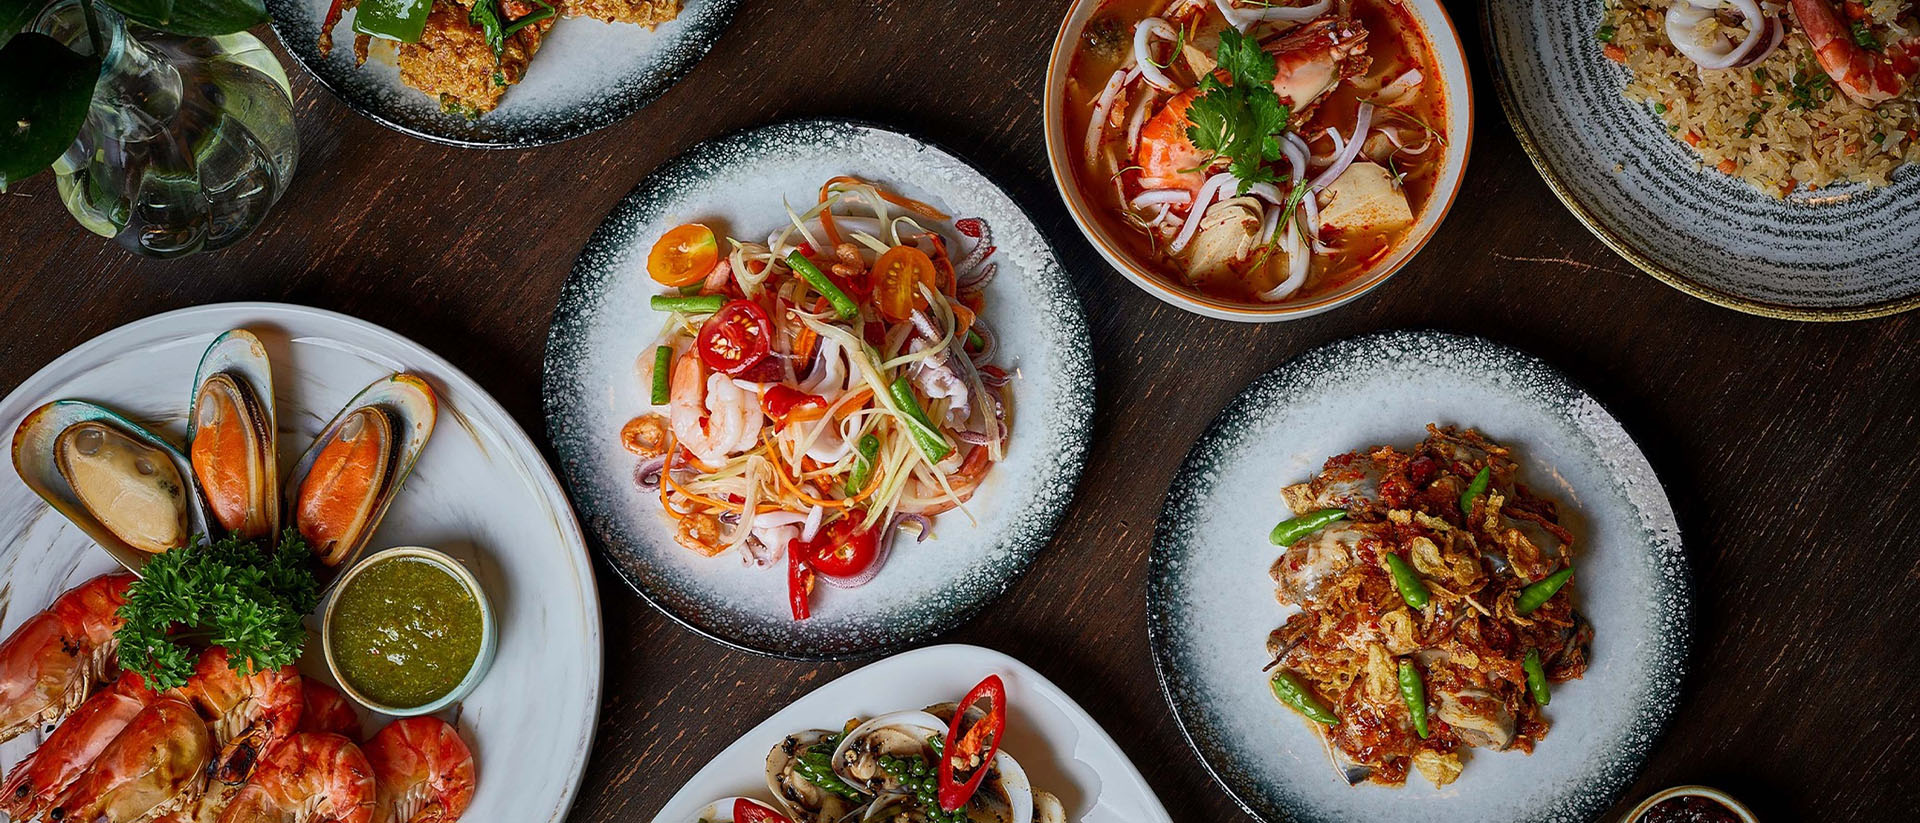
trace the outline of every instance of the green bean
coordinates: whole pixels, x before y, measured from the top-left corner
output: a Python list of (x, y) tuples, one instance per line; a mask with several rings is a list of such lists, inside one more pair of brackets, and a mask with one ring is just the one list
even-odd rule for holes
[(1346, 509), (1330, 508), (1316, 511), (1281, 522), (1270, 532), (1269, 540), (1273, 545), (1285, 547), (1318, 530), (1345, 517)]
[(1544, 671), (1538, 650), (1530, 649), (1524, 658), (1523, 665), (1526, 674), (1528, 689), (1537, 705), (1544, 707), (1550, 703), (1550, 696), (1547, 677)]
[(927, 416), (914, 395), (906, 377), (899, 377), (889, 387), (889, 392), (894, 402), (908, 418), (908, 428), (912, 434), (916, 444), (930, 463), (936, 463), (950, 455), (954, 449), (945, 439)]
[(1414, 728), (1421, 739), (1427, 739), (1430, 734), (1426, 696), (1423, 680), (1412, 661), (1401, 660), (1398, 667), (1398, 684), (1401, 695), (1409, 711)]
[(650, 400), (655, 405), (662, 405), (668, 403), (670, 398), (669, 377), (673, 352), (672, 346), (657, 346), (655, 353)]
[(1403, 558), (1396, 554), (1388, 553), (1385, 557), (1387, 565), (1396, 586), (1404, 602), (1409, 606), (1416, 609), (1424, 609), (1430, 601), (1430, 592), (1421, 580), (1415, 570)]
[(829, 300), (839, 318), (847, 321), (857, 316), (859, 312), (858, 305), (811, 262), (804, 257), (797, 249), (787, 255), (786, 261), (790, 268), (818, 292)]
[(1516, 612), (1523, 615), (1534, 611), (1550, 599), (1566, 584), (1573, 574), (1573, 570), (1570, 566), (1543, 579), (1530, 584), (1522, 589), (1516, 598), (1515, 607)]
[(1481, 469), (1470, 482), (1467, 488), (1461, 495), (1460, 503), (1463, 514), (1472, 514), (1472, 501), (1486, 491), (1491, 478), (1490, 465)]
[(1338, 717), (1315, 697), (1306, 685), (1289, 672), (1281, 671), (1275, 674), (1270, 682), (1271, 689), (1280, 702), (1316, 722), (1328, 725), (1337, 725), (1339, 721)]
[(879, 439), (874, 434), (866, 434), (857, 441), (855, 459), (846, 482), (846, 492), (848, 496), (854, 496), (865, 489), (880, 447)]
[(719, 295), (696, 296), (692, 297), (680, 296), (656, 295), (650, 298), (650, 307), (657, 311), (679, 312), (689, 314), (716, 314), (725, 304), (726, 298)]

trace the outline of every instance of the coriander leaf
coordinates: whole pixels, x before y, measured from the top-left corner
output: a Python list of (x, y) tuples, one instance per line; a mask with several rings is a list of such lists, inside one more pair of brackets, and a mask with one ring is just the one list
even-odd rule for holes
[(1221, 33), (1217, 56), (1218, 65), (1228, 71), (1235, 87), (1246, 87), (1256, 85), (1270, 85), (1277, 75), (1277, 67), (1274, 58), (1263, 50), (1255, 39), (1247, 36), (1234, 29), (1224, 29)]
[(1230, 172), (1240, 179), (1239, 193), (1243, 193), (1254, 183), (1275, 181), (1279, 176), (1265, 165), (1284, 157), (1280, 136), (1285, 133), (1291, 113), (1290, 107), (1282, 103), (1270, 85), (1276, 73), (1274, 58), (1261, 49), (1256, 41), (1231, 29), (1223, 31), (1217, 55), (1219, 63), (1231, 78), (1231, 84), (1224, 83), (1213, 73), (1202, 78), (1198, 86), (1199, 95), (1187, 108), (1188, 136), (1195, 147), (1212, 155), (1203, 166), (1222, 156), (1230, 159)]

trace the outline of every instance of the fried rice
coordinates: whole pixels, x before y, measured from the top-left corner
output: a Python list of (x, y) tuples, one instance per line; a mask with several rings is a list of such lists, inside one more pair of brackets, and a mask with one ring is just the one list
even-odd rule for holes
[[(1846, 183), (1885, 186), (1899, 167), (1920, 161), (1920, 85), (1912, 83), (1902, 95), (1869, 110), (1840, 93), (1820, 66), (1805, 35), (1798, 31), (1791, 15), (1783, 14), (1788, 31), (1780, 48), (1750, 67), (1705, 71), (1670, 45), (1664, 21), (1671, 0), (1608, 0), (1597, 35), (1606, 56), (1630, 70), (1625, 96), (1652, 106), (1673, 136), (1698, 152), (1702, 166), (1732, 175), (1775, 197)], [(1866, 20), (1895, 34), (1920, 32), (1910, 0), (1873, 0), (1854, 11)]]

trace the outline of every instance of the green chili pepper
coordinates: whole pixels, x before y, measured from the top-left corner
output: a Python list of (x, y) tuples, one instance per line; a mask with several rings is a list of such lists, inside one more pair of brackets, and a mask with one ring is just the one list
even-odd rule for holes
[(798, 753), (791, 762), (795, 772), (818, 788), (847, 799), (859, 799), (862, 795), (834, 773), (831, 764), (831, 752), (820, 752), (809, 749)]
[(977, 350), (984, 347), (986, 343), (985, 338), (979, 334), (979, 332), (970, 328), (967, 332), (967, 345)]
[(655, 405), (667, 404), (670, 398), (669, 377), (673, 352), (672, 346), (657, 346), (655, 354), (651, 391), (651, 402)]
[(954, 449), (938, 431), (927, 416), (914, 395), (906, 377), (896, 378), (889, 388), (889, 392), (895, 403), (908, 418), (909, 428), (917, 445), (930, 462), (936, 463), (951, 454)]
[(1550, 703), (1550, 696), (1547, 677), (1544, 671), (1538, 650), (1529, 649), (1524, 659), (1523, 667), (1526, 674), (1528, 689), (1537, 705), (1544, 707)]
[(874, 434), (868, 434), (861, 437), (856, 444), (855, 460), (846, 482), (846, 492), (850, 497), (865, 489), (880, 447), (879, 439)]
[(792, 270), (817, 291), (828, 299), (840, 319), (845, 320), (855, 318), (859, 312), (857, 304), (843, 291), (829, 280), (826, 275), (798, 251), (794, 250), (787, 256), (786, 261)]
[(1269, 683), (1275, 696), (1280, 702), (1316, 722), (1328, 725), (1337, 725), (1339, 721), (1338, 717), (1315, 697), (1305, 685), (1289, 672), (1281, 671), (1276, 673)]
[(1398, 667), (1398, 682), (1400, 693), (1409, 711), (1414, 728), (1421, 739), (1427, 739), (1430, 734), (1427, 705), (1423, 680), (1412, 661), (1401, 660)]
[(1530, 613), (1544, 604), (1556, 594), (1572, 576), (1573, 569), (1568, 567), (1545, 578), (1528, 585), (1522, 589), (1516, 599), (1515, 607), (1517, 612), (1522, 615)]
[(1284, 521), (1275, 526), (1269, 537), (1271, 544), (1278, 546), (1290, 546), (1302, 538), (1346, 516), (1346, 509), (1330, 508), (1316, 511)]
[(1403, 558), (1396, 554), (1388, 553), (1385, 557), (1387, 565), (1402, 598), (1408, 606), (1417, 609), (1422, 609), (1430, 602), (1430, 593), (1413, 568)]
[(1463, 514), (1471, 515), (1473, 500), (1485, 492), (1490, 482), (1490, 466), (1481, 469), (1470, 482), (1467, 488), (1461, 495), (1460, 503)]
[(420, 40), (433, 4), (432, 0), (363, 0), (357, 8), (353, 25), (354, 32), (411, 44)]
[(690, 314), (716, 314), (726, 303), (726, 297), (718, 295), (697, 296), (693, 297), (679, 296), (656, 295), (650, 298), (650, 307), (657, 311), (680, 312)]

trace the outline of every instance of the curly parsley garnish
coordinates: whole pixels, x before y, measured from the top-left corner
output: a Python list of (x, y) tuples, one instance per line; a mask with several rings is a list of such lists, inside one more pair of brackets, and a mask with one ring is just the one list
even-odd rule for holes
[(211, 544), (203, 542), (154, 556), (143, 568), (118, 613), (127, 623), (116, 632), (120, 667), (140, 673), (150, 689), (163, 690), (183, 686), (192, 673), (199, 654), (188, 643), (194, 640), (226, 648), (233, 669), (245, 674), (292, 664), (299, 656), (308, 637), (302, 620), (318, 605), (319, 593), (311, 552), (295, 530), (288, 529), (275, 548), (230, 537)]
[(1188, 108), (1188, 136), (1199, 150), (1212, 153), (1206, 165), (1223, 156), (1231, 161), (1229, 171), (1240, 180), (1239, 193), (1244, 193), (1253, 182), (1273, 182), (1279, 177), (1265, 165), (1283, 158), (1280, 137), (1287, 127), (1291, 109), (1280, 101), (1271, 85), (1278, 71), (1273, 57), (1261, 49), (1257, 41), (1230, 28), (1222, 31), (1217, 52), (1218, 67), (1229, 75), (1231, 84), (1223, 83), (1214, 72), (1202, 77), (1198, 88), (1202, 94)]

